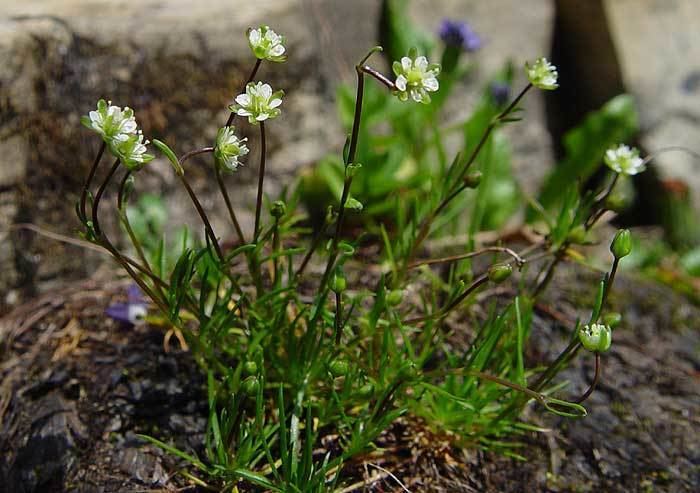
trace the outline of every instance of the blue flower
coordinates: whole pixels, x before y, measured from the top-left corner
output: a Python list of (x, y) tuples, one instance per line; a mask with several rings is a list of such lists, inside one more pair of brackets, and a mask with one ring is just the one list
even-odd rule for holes
[(477, 35), (467, 23), (460, 21), (456, 21), (449, 19), (443, 19), (439, 29), (439, 36), (446, 45), (454, 47), (460, 48), (467, 52), (473, 52), (478, 50), (482, 44), (481, 38)]
[(111, 318), (115, 320), (126, 324), (133, 325), (146, 316), (147, 312), (147, 303), (137, 285), (133, 284), (127, 288), (127, 303), (115, 303), (106, 308), (105, 313)]
[(493, 100), (497, 106), (504, 106), (508, 102), (510, 94), (510, 84), (503, 82), (493, 82), (490, 86), (490, 90), (491, 96)]

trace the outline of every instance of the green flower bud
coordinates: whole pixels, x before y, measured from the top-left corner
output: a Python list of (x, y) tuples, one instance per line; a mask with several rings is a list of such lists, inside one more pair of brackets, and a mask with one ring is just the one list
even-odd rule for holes
[(616, 259), (620, 259), (630, 254), (632, 249), (631, 234), (628, 229), (620, 229), (616, 234), (610, 246), (610, 250)]
[(500, 283), (506, 280), (512, 274), (513, 270), (511, 265), (507, 264), (495, 264), (490, 267), (488, 271), (488, 276), (489, 280), (495, 283)]
[(465, 187), (473, 189), (478, 187), (482, 179), (482, 174), (479, 170), (469, 174), (465, 176), (464, 181)]
[(616, 312), (611, 312), (603, 316), (603, 323), (608, 326), (612, 329), (616, 328), (620, 323), (622, 319), (621, 313)]
[(390, 290), (386, 297), (387, 304), (390, 306), (396, 306), (400, 304), (403, 298), (403, 290)]
[(335, 269), (334, 273), (330, 281), (330, 288), (333, 292), (338, 293), (345, 291), (347, 284), (342, 268), (339, 267)]
[(253, 375), (257, 374), (258, 368), (258, 366), (256, 362), (251, 360), (246, 362), (243, 367), (244, 371), (248, 374)]
[(257, 377), (253, 376), (248, 376), (241, 384), (241, 391), (250, 396), (256, 395), (259, 389), (259, 381)]
[(358, 389), (358, 393), (360, 397), (365, 398), (370, 398), (374, 393), (374, 385), (370, 382), (368, 382)]
[(583, 326), (579, 331), (579, 340), (586, 350), (594, 352), (605, 352), (610, 348), (612, 340), (612, 333), (610, 327), (606, 325), (593, 323), (593, 324)]
[(581, 244), (585, 241), (587, 232), (586, 228), (582, 225), (578, 225), (570, 230), (568, 234), (567, 239), (570, 243), (575, 244)]
[(403, 380), (408, 381), (415, 380), (418, 376), (419, 372), (415, 364), (411, 361), (406, 364), (399, 369), (398, 377)]
[(339, 377), (344, 376), (349, 372), (350, 368), (349, 364), (346, 360), (338, 359), (329, 363), (328, 368), (329, 372), (335, 377)]
[(276, 218), (278, 219), (282, 217), (286, 214), (286, 205), (283, 201), (279, 200), (273, 203), (271, 209), (271, 215)]

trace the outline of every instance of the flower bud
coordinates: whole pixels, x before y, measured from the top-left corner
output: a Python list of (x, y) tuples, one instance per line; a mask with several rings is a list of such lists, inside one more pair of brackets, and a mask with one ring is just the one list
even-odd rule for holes
[(411, 361), (401, 367), (398, 374), (399, 378), (405, 381), (411, 381), (416, 379), (419, 375), (419, 371), (415, 364)]
[(586, 350), (594, 352), (605, 352), (610, 348), (611, 344), (612, 335), (610, 327), (606, 325), (593, 323), (593, 324), (583, 326), (579, 331), (579, 340)]
[(333, 292), (338, 293), (345, 291), (347, 284), (344, 274), (341, 267), (336, 268), (332, 277), (330, 281), (330, 288)]
[(469, 174), (464, 177), (464, 185), (468, 188), (474, 189), (478, 187), (481, 182), (483, 174), (479, 171), (474, 172)]
[(611, 244), (610, 249), (611, 252), (614, 256), (618, 260), (630, 254), (632, 249), (631, 234), (628, 229), (620, 229), (616, 234)]
[(344, 376), (348, 373), (350, 368), (348, 362), (342, 359), (338, 359), (329, 363), (328, 368), (329, 372), (335, 377), (339, 377)]
[(506, 280), (511, 275), (513, 270), (511, 265), (507, 264), (495, 264), (490, 267), (488, 271), (488, 277), (490, 281), (498, 284)]
[(248, 376), (241, 384), (241, 390), (246, 394), (250, 396), (256, 395), (259, 389), (259, 381), (257, 377), (253, 376)]
[(286, 214), (286, 205), (283, 201), (279, 200), (277, 200), (272, 204), (271, 211), (271, 215), (276, 218), (278, 219), (282, 217)]
[(374, 393), (374, 385), (370, 382), (368, 382), (358, 389), (358, 393), (360, 397), (365, 398), (370, 398)]
[(403, 290), (390, 290), (386, 297), (387, 304), (390, 306), (396, 306), (400, 304), (403, 298)]
[(257, 374), (258, 368), (258, 366), (256, 362), (251, 360), (252, 361), (247, 361), (244, 365), (243, 370), (244, 368), (245, 373), (252, 375), (253, 375)]

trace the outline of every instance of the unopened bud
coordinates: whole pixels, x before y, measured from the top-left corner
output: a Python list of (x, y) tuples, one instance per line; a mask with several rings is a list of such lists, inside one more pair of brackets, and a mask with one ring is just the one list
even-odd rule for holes
[(337, 267), (330, 281), (330, 288), (333, 292), (338, 293), (345, 291), (347, 284), (344, 274), (341, 268)]
[(396, 306), (400, 304), (403, 298), (403, 291), (401, 290), (391, 290), (387, 295), (386, 300), (388, 305), (391, 306)]
[(632, 247), (631, 234), (628, 229), (620, 229), (616, 234), (610, 246), (610, 250), (616, 259), (620, 259), (630, 254)]
[(282, 217), (286, 214), (286, 205), (283, 201), (279, 200), (273, 203), (271, 209), (271, 215), (276, 218), (278, 219)]
[(482, 179), (482, 173), (479, 171), (475, 171), (465, 176), (464, 181), (465, 187), (474, 189), (478, 187)]
[(347, 361), (341, 359), (332, 361), (328, 366), (328, 371), (335, 377), (345, 376), (349, 371), (350, 367)]
[(259, 380), (254, 376), (248, 376), (241, 384), (241, 390), (246, 394), (250, 396), (257, 394), (259, 387)]
[(488, 277), (490, 281), (498, 284), (506, 280), (512, 274), (513, 270), (511, 265), (507, 264), (495, 264), (490, 267), (488, 271)]
[(258, 364), (254, 361), (247, 361), (244, 365), (243, 370), (248, 374), (253, 375), (257, 374), (258, 368)]

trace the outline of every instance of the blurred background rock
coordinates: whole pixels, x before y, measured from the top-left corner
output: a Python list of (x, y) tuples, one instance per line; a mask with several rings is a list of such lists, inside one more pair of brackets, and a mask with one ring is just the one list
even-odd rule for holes
[[(343, 146), (344, 136), (336, 117), (334, 94), (339, 82), (354, 82), (353, 64), (380, 40), (382, 0), (218, 0), (208, 1), (0, 0), (0, 312), (43, 289), (92, 274), (106, 257), (11, 225), (28, 223), (67, 236), (78, 237), (74, 206), (85, 176), (100, 142), (78, 123), (101, 97), (133, 108), (146, 136), (175, 144), (178, 153), (211, 143), (227, 116), (227, 107), (247, 76), (253, 64), (244, 33), (248, 27), (266, 23), (288, 38), (289, 61), (284, 64), (265, 64), (258, 77), (287, 92), (282, 118), (270, 125), (271, 137), (267, 191), (274, 194), (290, 181), (298, 169)], [(533, 192), (561, 153), (558, 145), (564, 132), (614, 96), (626, 91), (636, 97), (641, 123), (638, 144), (646, 151), (674, 145), (700, 150), (700, 1), (687, 0), (415, 0), (408, 3), (410, 16), (426, 31), (435, 32), (444, 17), (467, 21), (483, 40), (470, 83), (454, 114), (468, 114), (476, 89), (510, 58), (518, 68), (526, 61), (545, 54), (560, 68), (561, 89), (545, 102), (542, 93), (527, 96), (525, 123), (508, 128), (513, 140), (515, 169), (526, 191)], [(195, 213), (174, 182), (167, 162), (159, 156), (140, 177), (137, 188), (161, 194), (177, 219), (188, 223)], [(657, 193), (660, 179), (694, 191), (694, 202), (699, 205), (700, 180), (696, 161), (681, 153), (668, 153), (657, 159), (657, 178), (643, 185), (645, 193)], [(220, 231), (227, 227), (223, 206), (213, 192), (213, 179), (202, 161), (187, 169)], [(232, 195), (237, 204), (253, 203), (255, 173), (243, 171), (228, 177)], [(251, 168), (256, 168), (256, 135), (247, 125), (239, 124), (251, 140)], [(251, 228), (251, 216), (243, 216), (244, 227)], [(644, 220), (661, 220), (648, 213)], [(515, 87), (524, 82), (521, 73)]]

